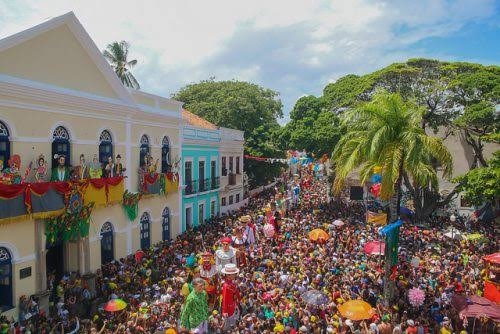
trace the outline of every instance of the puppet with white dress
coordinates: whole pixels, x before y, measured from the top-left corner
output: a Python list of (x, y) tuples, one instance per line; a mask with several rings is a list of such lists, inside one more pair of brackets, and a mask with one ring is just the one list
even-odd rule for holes
[(231, 246), (232, 239), (229, 237), (225, 237), (220, 240), (222, 247), (218, 249), (215, 253), (216, 265), (217, 271), (219, 272), (223, 269), (226, 264), (237, 264), (236, 255), (236, 249)]

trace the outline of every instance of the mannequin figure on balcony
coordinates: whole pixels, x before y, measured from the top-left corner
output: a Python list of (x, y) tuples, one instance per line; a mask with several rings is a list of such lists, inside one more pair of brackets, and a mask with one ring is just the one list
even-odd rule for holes
[(115, 176), (124, 176), (124, 172), (126, 171), (126, 168), (124, 168), (122, 163), (121, 162), (121, 156), (119, 153), (116, 157), (115, 165), (114, 168), (114, 172)]
[(57, 155), (57, 154), (53, 157), (58, 160), (58, 166), (52, 169), (51, 177), (51, 181), (58, 182), (64, 181), (68, 181), (70, 178), (70, 168), (66, 166), (65, 165), (66, 158), (65, 155)]
[(97, 178), (101, 178), (102, 176), (102, 168), (100, 163), (99, 162), (97, 155), (94, 155), (93, 158), (92, 162), (90, 165), (89, 170), (89, 174), (90, 178), (94, 179)]
[(45, 160), (44, 154), (40, 154), (38, 158), (36, 163), (36, 167), (34, 169), (35, 173), (34, 178), (35, 176), (35, 182), (39, 183), (40, 182), (45, 182), (45, 180), (47, 173), (47, 164)]

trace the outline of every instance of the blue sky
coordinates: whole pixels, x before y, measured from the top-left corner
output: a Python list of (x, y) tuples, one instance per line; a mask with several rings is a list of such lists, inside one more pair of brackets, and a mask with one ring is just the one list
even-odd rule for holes
[(303, 95), (320, 95), (325, 85), (349, 73), (365, 74), (386, 66), (393, 62), (419, 57), (476, 62), (500, 65), (500, 1), (486, 0), (390, 0), (382, 1), (360, 0), (337, 0), (325, 1), (303, 0), (216, 0), (212, 1), (190, 0), (106, 1), (96, 0), (74, 1), (52, 0), (0, 0), (0, 38), (4, 37), (69, 11), (74, 11), (100, 49), (117, 40), (127, 40), (132, 46), (130, 57), (139, 61), (134, 73), (144, 91), (168, 96), (187, 84), (214, 77), (218, 80), (232, 79), (250, 81), (279, 92), (284, 105), (285, 118), (279, 122), (285, 123), (296, 100)]

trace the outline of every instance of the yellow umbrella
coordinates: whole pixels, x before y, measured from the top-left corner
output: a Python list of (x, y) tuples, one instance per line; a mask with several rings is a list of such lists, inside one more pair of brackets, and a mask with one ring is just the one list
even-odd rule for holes
[(308, 235), (310, 240), (313, 241), (317, 241), (320, 239), (326, 240), (330, 238), (329, 237), (328, 233), (321, 229), (315, 229), (311, 231), (310, 231)]
[(350, 300), (343, 304), (338, 307), (339, 310), (342, 315), (343, 316), (351, 320), (356, 320), (354, 321), (368, 319), (371, 319), (376, 312), (374, 308), (368, 303), (362, 300)]

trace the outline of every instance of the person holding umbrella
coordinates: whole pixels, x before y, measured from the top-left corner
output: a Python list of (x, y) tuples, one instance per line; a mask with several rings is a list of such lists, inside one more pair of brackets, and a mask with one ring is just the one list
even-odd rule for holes
[(192, 282), (194, 288), (188, 296), (185, 303), (182, 308), (181, 313), (180, 322), (182, 330), (187, 329), (199, 334), (208, 333), (208, 323), (207, 321), (210, 315), (207, 294), (205, 290), (205, 280), (201, 278), (194, 278)]

